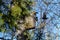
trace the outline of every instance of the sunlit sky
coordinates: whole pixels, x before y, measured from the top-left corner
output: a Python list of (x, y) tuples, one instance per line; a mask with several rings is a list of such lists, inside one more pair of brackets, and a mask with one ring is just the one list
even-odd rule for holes
[[(36, 0), (36, 2), (38, 2), (36, 7), (35, 7), (35, 9), (39, 13), (37, 14), (38, 19), (40, 19), (40, 14), (44, 12), (47, 11), (47, 17), (48, 17), (48, 20), (46, 22), (49, 22), (48, 24), (46, 25), (46, 28), (47, 30), (45, 30), (47, 32), (51, 34), (51, 37), (53, 35), (52, 39), (51, 40), (57, 40), (56, 37), (57, 35), (59, 35), (58, 40), (60, 40), (60, 22), (59, 22), (60, 21), (60, 4), (59, 4), (60, 0), (46, 0), (46, 2), (51, 2), (51, 4), (48, 5), (47, 7), (46, 4), (44, 4), (42, 0)], [(56, 4), (52, 4), (52, 3), (56, 3)], [(42, 8), (42, 10), (40, 8)], [(57, 14), (57, 15), (54, 14)], [(49, 22), (50, 19), (50, 22)], [(48, 11), (48, 10), (50, 10)], [(57, 16), (57, 15), (59, 15)], [(52, 19), (53, 18), (53, 19)]]

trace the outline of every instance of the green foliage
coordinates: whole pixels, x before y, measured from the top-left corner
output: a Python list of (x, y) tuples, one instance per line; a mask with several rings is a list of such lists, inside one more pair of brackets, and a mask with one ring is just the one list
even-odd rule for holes
[(12, 11), (11, 15), (15, 17), (20, 16), (22, 11), (20, 7), (16, 5), (13, 5), (15, 6), (11, 8), (11, 13)]
[[(0, 31), (5, 32), (6, 31), (5, 22), (7, 22), (9, 26), (10, 29), (12, 30), (13, 27), (16, 27), (17, 30), (17, 24), (18, 26), (17, 20), (23, 19), (24, 21), (25, 17), (26, 17), (30, 15), (31, 8), (32, 2), (33, 1), (27, 0), (14, 0), (12, 1), (13, 3), (12, 7), (10, 4), (6, 6), (5, 5), (5, 10), (7, 6), (7, 8), (11, 10), (7, 10), (8, 11), (7, 15), (3, 14), (2, 13), (0, 10)], [(27, 31), (26, 34), (23, 34), (28, 36), (27, 40), (31, 40), (29, 38), (30, 35)], [(0, 6), (2, 4), (3, 6), (2, 1), (3, 0), (0, 0)]]
[(1, 0), (0, 1), (0, 5), (3, 5), (5, 3)]
[[(28, 10), (32, 7), (30, 7), (32, 3), (32, 1), (28, 0), (13, 0), (12, 3), (13, 1), (12, 5), (13, 3), (12, 7), (10, 4), (6, 6), (5, 7), (9, 6), (8, 7), (8, 9), (11, 9), (9, 10), (7, 15), (3, 14), (3, 16), (1, 11), (0, 17), (1, 15), (0, 20), (0, 25), (4, 25), (5, 21), (6, 22), (8, 23), (10, 28), (15, 27), (17, 27), (18, 23), (17, 25), (17, 20), (23, 19), (24, 20), (26, 16), (29, 16), (30, 14), (30, 10)], [(1, 3), (2, 0), (0, 0)], [(2, 3), (2, 5), (3, 5), (3, 4)]]
[(0, 6), (2, 4), (2, 0), (0, 0)]
[(4, 22), (3, 18), (2, 17), (3, 15), (0, 9), (0, 32), (4, 32), (5, 31)]
[(0, 27), (3, 23), (4, 25), (4, 20), (2, 19), (0, 19)]
[(29, 15), (30, 11), (29, 9), (32, 7), (30, 7), (32, 3), (30, 0), (13, 0), (13, 4), (14, 4), (11, 8), (11, 13), (12, 11), (11, 15), (18, 19), (23, 18), (26, 16), (29, 16), (30, 14)]
[[(4, 6), (6, 10), (6, 8), (7, 6), (9, 10), (10, 8), (9, 12), (7, 9), (8, 13), (7, 15), (4, 14), (0, 11), (0, 26), (4, 28), (5, 27), (1, 26), (2, 25), (4, 25), (6, 21), (8, 23), (10, 28), (12, 29), (12, 27), (17, 27), (18, 23), (17, 25), (17, 20), (23, 19), (24, 20), (26, 16), (29, 16), (30, 14), (30, 12), (32, 1), (28, 0), (13, 0), (12, 3), (13, 1), (12, 5), (13, 3), (12, 7), (10, 4), (6, 6)], [(0, 5), (3, 5), (2, 2), (3, 4), (2, 0), (0, 0)]]
[(13, 28), (11, 27), (17, 25), (16, 22), (16, 18), (14, 18), (9, 12), (8, 15), (3, 15), (2, 17), (4, 21), (8, 23), (10, 28)]
[[(25, 39), (26, 40), (31, 40), (30, 37), (30, 35), (28, 31), (26, 30), (23, 34)], [(25, 37), (26, 35), (27, 37), (26, 39)]]
[(4, 24), (4, 20), (2, 18), (3, 14), (1, 12), (0, 15), (0, 26)]
[(4, 27), (0, 26), (0, 32), (5, 32), (6, 31)]
[[(23, 33), (24, 37), (26, 35), (27, 36), (26, 40), (32, 40), (33, 39), (34, 31), (29, 30), (25, 30)], [(29, 33), (29, 31), (30, 31), (30, 32)]]

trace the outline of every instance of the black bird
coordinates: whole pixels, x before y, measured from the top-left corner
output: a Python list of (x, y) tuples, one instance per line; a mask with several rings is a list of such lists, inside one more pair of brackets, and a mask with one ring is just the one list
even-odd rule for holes
[(38, 17), (35, 17), (35, 20), (38, 21)]
[(11, 4), (13, 4), (13, 1), (11, 1)]
[(41, 19), (45, 20), (49, 18), (46, 17), (46, 13), (44, 11), (43, 16), (43, 18)]

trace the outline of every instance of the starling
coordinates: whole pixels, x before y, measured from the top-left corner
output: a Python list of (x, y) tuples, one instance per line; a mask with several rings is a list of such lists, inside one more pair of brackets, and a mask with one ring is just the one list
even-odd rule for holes
[(13, 4), (13, 1), (11, 1), (11, 4)]
[(38, 21), (38, 17), (36, 17), (35, 20)]
[(46, 12), (45, 14), (44, 12), (42, 20), (43, 19), (45, 20), (49, 18), (46, 17)]

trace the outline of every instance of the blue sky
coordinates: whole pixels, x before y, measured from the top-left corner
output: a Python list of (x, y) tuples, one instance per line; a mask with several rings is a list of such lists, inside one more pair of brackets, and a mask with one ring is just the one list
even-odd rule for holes
[[(48, 17), (47, 23), (50, 20), (50, 22), (48, 23), (48, 25), (46, 25), (46, 28), (47, 30), (46, 31), (51, 34), (52, 37), (52, 34), (53, 34), (53, 38), (50, 39), (56, 40), (55, 38), (57, 36), (56, 34), (58, 34), (60, 36), (60, 22), (59, 21), (60, 21), (60, 17), (59, 17), (60, 16), (60, 4), (58, 4), (60, 2), (60, 0), (54, 0), (52, 1), (52, 0), (46, 0), (46, 2), (51, 2), (51, 4), (48, 5), (47, 7), (43, 2), (42, 0), (36, 0), (38, 2), (36, 6), (35, 9), (39, 13), (37, 14), (38, 20), (40, 17), (41, 12), (43, 13), (43, 12), (47, 11), (47, 17)], [(57, 3), (57, 4), (52, 4), (52, 3)], [(40, 7), (43, 9), (41, 10)], [(60, 40), (59, 38), (60, 38), (60, 37), (57, 39)], [(51, 20), (51, 18), (54, 18)], [(54, 14), (57, 14), (57, 15)], [(48, 11), (48, 10), (50, 10)], [(57, 16), (57, 15), (59, 15)]]

